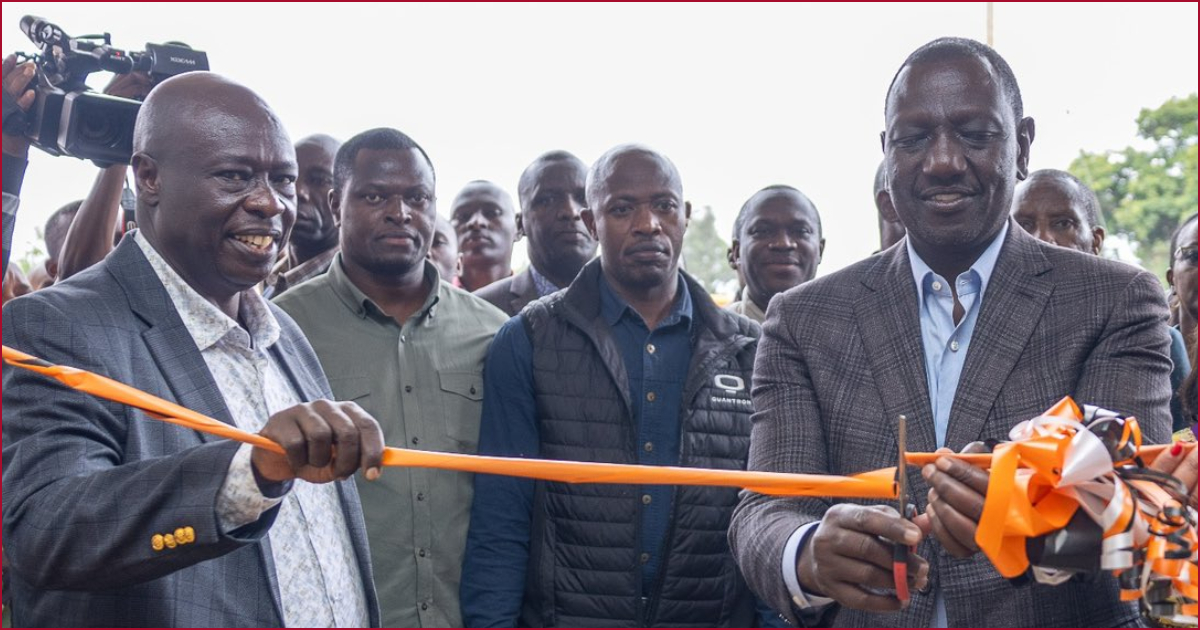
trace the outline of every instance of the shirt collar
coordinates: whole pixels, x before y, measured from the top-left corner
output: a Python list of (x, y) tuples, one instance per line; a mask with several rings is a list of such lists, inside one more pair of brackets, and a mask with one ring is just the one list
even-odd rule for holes
[[(190, 335), (201, 352), (214, 346), (232, 332), (242, 331), (241, 325), (200, 294), (183, 279), (139, 231), (134, 231), (134, 240), (141, 250), (166, 290)], [(239, 303), (239, 318), (245, 325), (248, 338), (244, 340), (256, 348), (265, 349), (274, 345), (280, 337), (281, 329), (265, 299), (252, 289), (241, 292)]]
[[(387, 314), (351, 281), (345, 272), (343, 261), (343, 252), (338, 252), (328, 270), (330, 285), (334, 292), (348, 308), (357, 315), (364, 318), (368, 316), (395, 321)], [(441, 299), (442, 292), (449, 289), (441, 283), (439, 274), (435, 265), (426, 260), (424, 264), (424, 281), (426, 285), (433, 287), (429, 292), (423, 305), (414, 316), (430, 322), (434, 320), (437, 306)]]
[[(981, 299), (986, 289), (992, 275), (1009, 228), (1009, 222), (1006, 221), (1001, 230), (990, 244), (965, 273), (973, 272), (978, 277), (980, 285), (977, 299)], [(917, 254), (910, 239), (905, 239), (908, 254), (914, 280), (920, 294), (924, 295), (924, 283), (925, 279), (936, 275), (924, 260)], [(942, 279), (951, 282), (957, 279)]]
[(536, 268), (531, 263), (530, 268), (530, 273), (539, 297), (545, 297), (562, 289), (538, 272)]
[[(640, 315), (622, 298), (612, 289), (603, 273), (600, 273), (601, 315), (610, 326), (615, 326), (627, 313), (644, 323)], [(677, 296), (668, 314), (659, 324), (659, 328), (673, 325), (680, 322), (686, 323), (686, 327), (690, 329), (693, 316), (693, 305), (688, 285), (679, 273)]]

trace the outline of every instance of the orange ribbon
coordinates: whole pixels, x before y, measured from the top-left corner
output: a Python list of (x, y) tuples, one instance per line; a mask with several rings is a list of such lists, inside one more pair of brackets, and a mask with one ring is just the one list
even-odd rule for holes
[(1136, 418), (1124, 418), (1119, 435), (1112, 435), (1112, 451), (1081, 422), (1086, 416), (1068, 396), (1038, 418), (1019, 424), (1010, 434), (1012, 441), (999, 444), (994, 451), (984, 508), (975, 541), (1001, 574), (1009, 578), (1021, 575), (1031, 566), (1026, 551), (1026, 540), (1061, 530), (1081, 508), (1101, 527), (1104, 539), (1101, 566), (1117, 575), (1132, 571), (1122, 583), (1122, 600), (1131, 601), (1144, 597), (1151, 579), (1170, 580), (1174, 595), (1188, 598), (1177, 609), (1184, 615), (1196, 616), (1196, 526), (1182, 517), (1184, 507), (1156, 482), (1143, 479), (1123, 479), (1116, 469), (1156, 458), (1166, 446), (1143, 447)]
[[(1141, 447), (1135, 419), (1129, 419), (1119, 440), (1130, 456), (1128, 460), (1095, 462), (1082, 457), (1094, 436), (1079, 424), (1083, 413), (1068, 397), (1044, 414), (1013, 429), (1013, 441), (999, 444), (991, 454), (907, 453), (906, 462), (919, 466), (948, 456), (991, 471), (985, 503), (975, 540), (1003, 576), (1014, 577), (1023, 573), (1031, 566), (1024, 547), (1027, 539), (1063, 529), (1077, 510), (1095, 500), (1084, 488), (1095, 490), (1096, 480), (1114, 477), (1114, 466), (1139, 456), (1144, 463), (1159, 455), (1166, 446)], [(418, 467), (575, 483), (718, 486), (737, 487), (768, 495), (840, 498), (894, 499), (897, 495), (894, 467), (848, 476), (800, 474), (525, 459), (420, 451), (387, 447), (382, 460), (385, 466)], [(1194, 527), (1161, 511), (1172, 499), (1152, 482), (1130, 481), (1142, 500), (1140, 504), (1128, 490), (1112, 490), (1105, 499), (1105, 538), (1114, 540), (1132, 527), (1145, 535), (1133, 539), (1140, 548), (1148, 546), (1146, 563), (1157, 575), (1172, 578), (1176, 592), (1193, 600), (1180, 609), (1195, 616), (1196, 583), (1196, 533)], [(137, 408), (156, 419), (283, 454), (283, 449), (276, 443), (100, 375), (65, 366), (57, 366), (4, 346), (4, 362), (51, 377), (78, 391)], [(1179, 545), (1190, 545), (1192, 561), (1177, 559)], [(1128, 590), (1122, 597), (1140, 598), (1142, 590)], [(1149, 517), (1158, 518), (1153, 532), (1147, 533)], [(1121, 489), (1120, 481), (1105, 487)]]
[[(714, 486), (743, 488), (768, 495), (878, 499), (894, 499), (897, 493), (894, 467), (850, 476), (803, 474), (561, 461), (484, 456), (411, 450), (389, 447), (384, 450), (383, 461), (384, 466), (416, 467), (510, 476), (573, 483)], [(282, 447), (265, 437), (250, 433), (103, 376), (71, 367), (52, 365), (25, 353), (3, 346), (3, 358), (5, 362), (55, 379), (76, 390), (139, 409), (153, 418), (202, 432), (249, 444), (282, 454)]]

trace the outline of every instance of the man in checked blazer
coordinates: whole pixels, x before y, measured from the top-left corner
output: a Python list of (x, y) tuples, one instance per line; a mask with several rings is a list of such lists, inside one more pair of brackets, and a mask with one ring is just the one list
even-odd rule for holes
[[(1035, 124), (1022, 114), (1019, 89), (1007, 64), (991, 49), (971, 40), (941, 39), (920, 48), (904, 62), (888, 92), (883, 143), (891, 210), (908, 229), (908, 239), (860, 263), (777, 296), (770, 308), (755, 367), (751, 470), (845, 474), (896, 465), (896, 417), (907, 415), (909, 451), (959, 450), (978, 440), (1005, 439), (1011, 426), (1038, 414), (1063, 396), (1138, 416), (1148, 443), (1169, 439), (1169, 341), (1161, 289), (1152, 275), (1128, 266), (1041, 243), (1007, 220), (1014, 186), (1026, 173)], [(730, 526), (731, 545), (741, 568), (755, 592), (791, 620), (849, 626), (1139, 626), (1136, 606), (1120, 601), (1115, 580), (1107, 573), (1057, 586), (1005, 581), (975, 546), (974, 537), (988, 475), (945, 458), (923, 470), (909, 469), (908, 478), (919, 514), (915, 523), (902, 520), (894, 509), (863, 502), (774, 498), (746, 493)], [(913, 597), (907, 608), (893, 595), (892, 541), (920, 545), (910, 568)]]
[(13, 622), (19, 626), (351, 626), (379, 624), (360, 502), (350, 477), (358, 468), (377, 478), (383, 438), (375, 421), (351, 403), (329, 403), (330, 389), (314, 353), (294, 322), (252, 290), (266, 277), (295, 219), (296, 156), (279, 120), (254, 92), (211, 73), (190, 73), (162, 82), (143, 104), (135, 131), (133, 164), (138, 190), (138, 232), (128, 236), (102, 263), (54, 287), (4, 306), (3, 342), (49, 361), (94, 371), (281, 443), (287, 456), (201, 434), (77, 392), (42, 376), (6, 366), (3, 372), (3, 531), (12, 589)]

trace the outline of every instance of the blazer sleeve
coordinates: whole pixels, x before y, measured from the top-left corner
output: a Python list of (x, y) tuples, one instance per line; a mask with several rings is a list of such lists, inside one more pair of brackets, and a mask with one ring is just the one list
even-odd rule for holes
[(1138, 273), (1125, 287), (1115, 287), (1120, 293), (1109, 315), (1099, 341), (1082, 366), (1076, 399), (1137, 417), (1146, 443), (1164, 443), (1170, 440), (1172, 424), (1170, 378), (1172, 367), (1167, 319), (1168, 313), (1160, 284), (1150, 273)]
[[(152, 580), (232, 551), (264, 537), (279, 510), (270, 510), (258, 521), (226, 535), (221, 533), (215, 513), (216, 497), (238, 444), (223, 440), (169, 453), (171, 447), (148, 440), (129, 440), (132, 422), (159, 422), (130, 409), (71, 390), (58, 382), (26, 370), (5, 365), (3, 372), (3, 531), (9, 568), (36, 589), (93, 591), (122, 588)], [(135, 370), (148, 369), (122, 353), (117, 337), (137, 332), (101, 331), (102, 325), (82, 323), (35, 295), (10, 302), (3, 312), (4, 343), (49, 361), (107, 374), (137, 387)], [(172, 533), (182, 527), (193, 527), (195, 541), (156, 551), (152, 546), (153, 535)]]
[[(809, 363), (796, 339), (803, 334), (804, 318), (786, 317), (794, 311), (785, 303), (772, 305), (763, 327), (755, 364), (752, 394), (755, 407), (748, 464), (749, 470), (796, 473), (828, 473), (827, 444), (817, 399), (810, 376)], [(745, 492), (732, 518), (729, 534), (731, 549), (751, 589), (773, 609), (782, 613), (793, 623), (797, 621), (792, 601), (781, 570), (785, 545), (789, 537), (802, 525), (819, 520), (831, 504), (828, 500), (809, 498), (785, 498)]]

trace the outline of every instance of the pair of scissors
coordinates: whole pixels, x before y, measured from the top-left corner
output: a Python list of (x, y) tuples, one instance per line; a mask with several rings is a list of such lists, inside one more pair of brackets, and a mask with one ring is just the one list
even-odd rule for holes
[[(897, 425), (898, 462), (896, 473), (898, 511), (902, 518), (911, 519), (916, 508), (910, 504), (908, 499), (909, 493), (907, 471), (906, 425), (907, 419), (905, 415), (899, 415)], [(904, 603), (908, 603), (910, 599), (908, 583), (908, 564), (909, 556), (916, 551), (903, 543), (893, 543), (893, 574), (897, 598)]]

